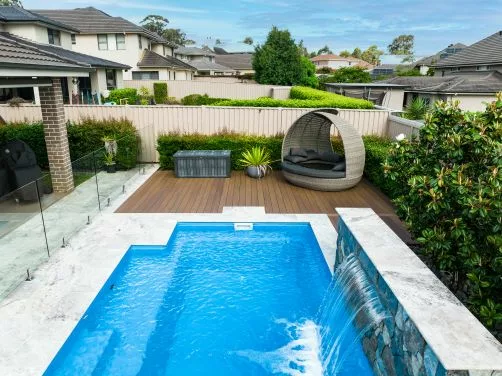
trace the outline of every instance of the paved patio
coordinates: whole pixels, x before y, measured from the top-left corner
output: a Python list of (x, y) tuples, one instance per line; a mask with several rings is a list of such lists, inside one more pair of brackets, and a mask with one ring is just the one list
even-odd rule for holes
[(116, 212), (123, 213), (221, 213), (224, 206), (264, 206), (267, 213), (284, 214), (327, 214), (331, 221), (336, 227), (338, 216), (335, 211), (335, 207), (359, 207), (372, 208), (398, 235), (406, 243), (412, 243), (412, 239), (404, 226), (395, 213), (395, 209), (390, 200), (368, 181), (364, 180), (354, 188), (339, 192), (320, 192), (294, 186), (286, 182), (281, 173), (276, 171), (262, 180), (256, 180), (248, 177), (242, 172), (233, 170), (231, 178), (227, 179), (219, 178), (187, 178), (179, 179), (175, 177), (173, 171), (158, 171), (130, 197)]

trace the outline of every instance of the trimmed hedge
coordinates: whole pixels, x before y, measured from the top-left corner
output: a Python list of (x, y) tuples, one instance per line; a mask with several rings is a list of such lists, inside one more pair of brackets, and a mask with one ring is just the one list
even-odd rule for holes
[[(269, 152), (273, 161), (272, 167), (276, 169), (280, 168), (281, 155), (283, 136), (281, 135), (270, 137), (245, 135), (234, 133), (223, 133), (212, 135), (207, 135), (193, 134), (185, 135), (177, 133), (172, 133), (159, 136), (157, 143), (157, 150), (160, 156), (160, 167), (163, 169), (174, 169), (173, 155), (179, 150), (231, 150), (232, 170), (242, 170), (243, 168), (238, 162), (241, 156), (244, 151), (258, 145), (266, 148)], [(338, 138), (334, 138), (332, 142), (335, 150), (340, 153), (343, 153), (342, 141)]]
[(167, 100), (168, 96), (168, 90), (167, 83), (161, 82), (156, 82), (154, 83), (153, 84), (153, 89), (155, 102), (158, 104), (165, 104)]
[(208, 105), (219, 106), (268, 107), (306, 108), (335, 108), (358, 109), (374, 109), (373, 103), (369, 101), (361, 99), (351, 98), (336, 94), (310, 88), (306, 87), (295, 86), (291, 88), (290, 99), (282, 100), (265, 97), (249, 100), (239, 100), (229, 99), (218, 101)]
[(365, 147), (366, 155), (364, 175), (384, 193), (391, 198), (393, 198), (395, 194), (395, 183), (385, 176), (384, 164), (389, 155), (392, 144), (392, 140), (388, 138), (383, 138), (376, 136), (365, 136), (363, 139)]
[[(87, 118), (76, 124), (67, 123), (67, 128), (71, 160), (74, 161), (104, 146), (102, 139), (105, 136), (111, 136), (117, 138), (118, 150), (116, 158), (118, 168), (131, 169), (137, 164), (138, 146), (138, 138), (136, 130), (130, 121), (126, 119), (118, 119), (98, 120)], [(20, 123), (13, 123), (0, 126), (0, 145), (12, 140), (20, 139), (27, 143), (33, 150), (36, 155), (38, 164), (46, 170), (49, 166), (43, 128), (43, 123), (22, 124)]]
[(122, 99), (127, 99), (127, 104), (131, 105), (135, 105), (139, 100), (139, 97), (136, 89), (132, 88), (123, 88), (121, 89), (115, 89), (110, 91), (110, 95), (107, 99), (108, 102), (114, 102), (118, 105), (121, 104), (120, 101)]
[(210, 105), (219, 102), (228, 100), (229, 99), (223, 98), (214, 98), (210, 97), (206, 94), (202, 95), (198, 94), (191, 94), (181, 99), (181, 103), (184, 105), (189, 106), (193, 106)]

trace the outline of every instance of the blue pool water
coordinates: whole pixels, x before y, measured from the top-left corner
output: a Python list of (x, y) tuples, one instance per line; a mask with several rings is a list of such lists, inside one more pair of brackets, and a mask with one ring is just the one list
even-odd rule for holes
[[(177, 225), (167, 246), (132, 246), (112, 274), (46, 371), (46, 375), (317, 375), (323, 375), (322, 343), (316, 317), (331, 280), (331, 275), (309, 224), (255, 224), (252, 231), (235, 231), (233, 224), (204, 224), (182, 223)], [(369, 365), (358, 342), (355, 328), (345, 342), (353, 343), (340, 375), (372, 375)]]

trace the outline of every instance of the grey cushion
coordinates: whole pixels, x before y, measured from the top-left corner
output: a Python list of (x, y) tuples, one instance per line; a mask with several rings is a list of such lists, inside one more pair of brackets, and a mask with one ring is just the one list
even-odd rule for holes
[(308, 176), (316, 178), (337, 179), (345, 177), (345, 171), (338, 171), (328, 170), (314, 169), (296, 164), (286, 161), (282, 163), (282, 169), (287, 172), (299, 175)]
[(291, 148), (290, 151), (290, 155), (293, 156), (298, 156), (305, 157), (305, 159), (308, 155), (306, 150), (302, 148)]
[(320, 155), (315, 150), (311, 149), (306, 151), (307, 155), (307, 160), (318, 160), (320, 159)]
[(319, 158), (324, 161), (329, 162), (335, 163), (339, 162), (343, 159), (339, 154), (332, 152), (325, 152), (321, 154), (320, 154)]
[(346, 165), (345, 161), (337, 163), (336, 163), (332, 169), (332, 171), (345, 171), (346, 169)]
[(305, 161), (306, 161), (306, 157), (301, 156), (297, 155), (288, 155), (284, 157), (284, 160), (287, 161), (294, 163), (299, 163)]

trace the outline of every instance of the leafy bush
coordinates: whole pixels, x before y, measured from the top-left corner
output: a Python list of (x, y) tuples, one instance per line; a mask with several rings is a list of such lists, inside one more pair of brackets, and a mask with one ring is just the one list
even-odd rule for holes
[[(107, 136), (116, 138), (118, 146), (118, 152), (116, 158), (117, 165), (121, 168), (131, 168), (136, 165), (138, 150), (138, 138), (136, 130), (130, 121), (125, 119), (119, 119), (97, 120), (88, 118), (83, 120), (77, 124), (72, 124), (68, 123), (67, 128), (71, 160), (74, 161), (94, 151), (103, 147), (102, 139)], [(9, 124), (0, 126), (0, 145), (9, 141), (19, 139), (24, 141), (32, 148), (36, 155), (38, 164), (45, 169), (49, 167), (48, 159), (43, 127), (43, 123), (34, 123), (32, 124)]]
[(403, 116), (408, 119), (413, 120), (424, 120), (425, 116), (429, 109), (428, 103), (421, 97), (416, 97), (418, 98), (413, 99), (411, 103), (405, 109)]
[(320, 81), (321, 85), (327, 83), (368, 83), (372, 81), (370, 74), (361, 67), (343, 67), (338, 69), (332, 74), (328, 76), (321, 78)]
[(214, 98), (210, 97), (206, 94), (202, 95), (198, 94), (191, 94), (181, 99), (181, 103), (188, 106), (191, 105), (191, 106), (210, 105), (219, 102), (228, 100), (229, 99), (221, 98)]
[(159, 104), (165, 104), (167, 100), (168, 96), (168, 90), (167, 83), (161, 82), (154, 82), (153, 84), (154, 98), (156, 103)]
[(392, 198), (395, 190), (393, 181), (386, 179), (384, 171), (384, 164), (389, 155), (392, 144), (391, 140), (387, 138), (383, 138), (376, 136), (365, 136), (363, 139), (365, 147), (366, 157), (365, 162), (364, 175), (374, 184), (390, 197)]
[(464, 301), (486, 326), (492, 328), (502, 324), (502, 162), (502, 93), (498, 93), (496, 101), (487, 105), (486, 111), (480, 115), (462, 112), (456, 103), (437, 102), (431, 113), (426, 116), (425, 126), (421, 128), (418, 139), (402, 141), (393, 145), (385, 169), (388, 179), (394, 183), (398, 212), (404, 219), (423, 248), (423, 254), (442, 275), (450, 276), (449, 287)]
[(374, 107), (372, 103), (366, 100), (351, 98), (336, 94), (310, 88), (306, 87), (295, 86), (291, 88), (290, 99), (284, 100), (265, 97), (249, 100), (237, 100), (229, 99), (216, 102), (209, 105), (220, 106), (237, 106), (260, 107), (277, 107), (300, 108), (347, 108), (370, 109)]
[(324, 67), (318, 68), (316, 71), (316, 73), (321, 74), (329, 74), (333, 73), (334, 70), (332, 68), (325, 66)]
[(107, 100), (110, 101), (114, 102), (117, 104), (121, 104), (120, 100), (123, 99), (127, 99), (127, 104), (133, 105), (137, 103), (139, 98), (138, 99), (138, 94), (136, 89), (132, 88), (124, 88), (120, 89), (115, 89), (110, 91), (110, 94)]
[[(272, 162), (272, 167), (276, 168), (280, 167), (281, 154), (283, 137), (282, 135), (268, 137), (262, 136), (252, 136), (235, 133), (222, 132), (214, 135), (189, 134), (171, 133), (159, 136), (157, 142), (157, 150), (160, 155), (160, 166), (164, 169), (174, 169), (173, 154), (179, 150), (231, 150), (232, 169), (237, 170), (242, 170), (243, 166), (239, 161), (243, 152), (256, 146), (264, 147), (270, 154)], [(334, 150), (343, 155), (343, 144), (339, 138), (333, 138), (332, 142)]]

